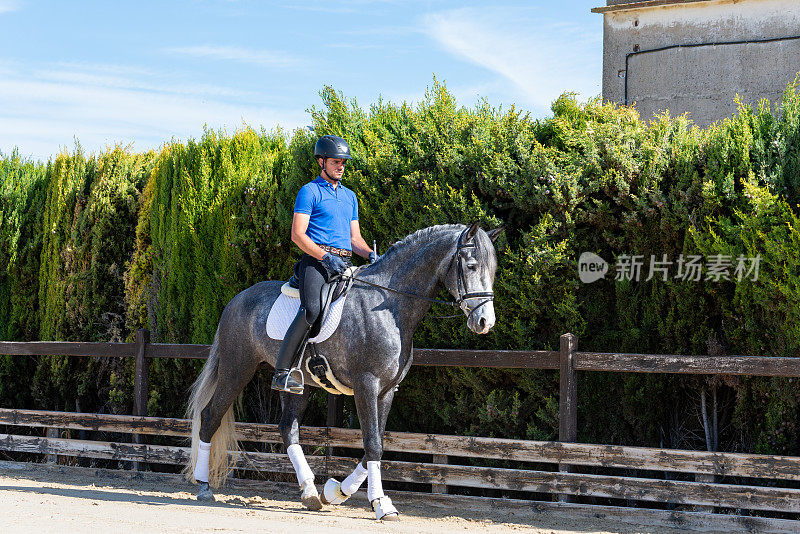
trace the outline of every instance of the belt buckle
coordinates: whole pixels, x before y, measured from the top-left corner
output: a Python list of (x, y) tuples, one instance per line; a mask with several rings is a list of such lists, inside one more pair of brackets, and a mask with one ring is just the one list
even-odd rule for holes
[(340, 248), (326, 245), (318, 244), (319, 247), (323, 250), (339, 256), (347, 257), (352, 255), (352, 252), (345, 249)]

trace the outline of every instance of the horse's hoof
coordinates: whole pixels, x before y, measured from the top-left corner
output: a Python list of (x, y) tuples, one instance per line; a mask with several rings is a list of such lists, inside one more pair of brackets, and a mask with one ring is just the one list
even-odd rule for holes
[(304, 506), (310, 510), (317, 511), (322, 509), (323, 505), (317, 490), (312, 479), (310, 479), (303, 482), (301, 486), (302, 493), (301, 494), (301, 500)]
[(318, 511), (323, 508), (323, 504), (318, 494), (314, 494), (314, 495), (306, 497), (302, 497), (302, 503), (310, 510), (314, 511)]
[(341, 487), (341, 483), (335, 479), (331, 478), (326, 481), (323, 489), (322, 502), (325, 504), (338, 505), (343, 503), (351, 496), (342, 492)]
[(390, 498), (384, 495), (382, 497), (374, 499), (371, 503), (372, 507), (375, 512), (377, 520), (390, 521), (395, 521), (399, 520), (399, 513), (392, 503)]
[(215, 500), (214, 496), (207, 482), (199, 482), (198, 484), (199, 488), (198, 489), (197, 500), (203, 502), (214, 502)]

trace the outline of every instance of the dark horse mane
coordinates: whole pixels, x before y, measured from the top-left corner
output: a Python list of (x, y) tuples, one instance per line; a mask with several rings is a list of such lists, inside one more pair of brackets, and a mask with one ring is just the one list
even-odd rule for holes
[[(420, 245), (429, 241), (437, 234), (451, 230), (456, 230), (463, 231), (466, 226), (459, 224), (443, 224), (423, 228), (416, 231), (391, 245), (380, 259), (385, 259), (390, 260), (394, 255), (410, 246)], [(479, 232), (475, 237), (476, 248), (475, 252), (477, 257), (480, 261), (488, 260), (491, 255), (489, 251), (493, 251), (493, 245), (488, 237), (483, 232)]]

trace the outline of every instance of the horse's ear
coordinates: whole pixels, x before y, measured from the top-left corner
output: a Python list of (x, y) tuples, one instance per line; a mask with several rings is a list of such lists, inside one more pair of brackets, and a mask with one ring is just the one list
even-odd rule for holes
[(465, 242), (467, 242), (472, 239), (476, 235), (479, 228), (479, 221), (474, 221), (469, 228), (465, 237)]
[(486, 232), (492, 243), (495, 243), (500, 234), (504, 230), (505, 226), (501, 226), (497, 228), (490, 230)]

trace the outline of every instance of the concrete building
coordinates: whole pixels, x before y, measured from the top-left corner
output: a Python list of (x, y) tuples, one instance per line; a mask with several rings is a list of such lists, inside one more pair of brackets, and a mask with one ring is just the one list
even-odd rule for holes
[(748, 104), (757, 103), (760, 99), (779, 100), (788, 82), (794, 80), (800, 68), (800, 0), (608, 0), (607, 5), (591, 10), (604, 16), (603, 98), (614, 102), (635, 104), (643, 119), (651, 119), (654, 113), (668, 109), (673, 116), (688, 112), (690, 119), (702, 127), (736, 113), (735, 95)]

